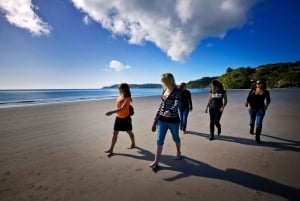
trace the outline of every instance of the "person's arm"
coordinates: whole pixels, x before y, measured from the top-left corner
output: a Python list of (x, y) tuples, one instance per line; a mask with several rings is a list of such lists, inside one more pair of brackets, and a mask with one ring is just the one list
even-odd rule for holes
[(249, 109), (251, 109), (250, 100), (252, 94), (254, 90), (255, 89), (251, 89), (247, 97), (245, 106)]
[(212, 93), (209, 93), (208, 97), (208, 101), (205, 111), (205, 113), (207, 113), (212, 100)]
[(223, 100), (224, 98), (224, 103), (222, 107), (220, 108), (220, 112), (224, 112), (223, 111), (226, 106), (228, 101), (227, 100), (227, 94), (225, 91), (224, 95)]
[(267, 103), (266, 104), (265, 109), (266, 111), (268, 107), (271, 102), (270, 95), (269, 91), (266, 91), (266, 99)]
[(128, 104), (128, 99), (126, 99), (128, 98), (124, 99), (124, 101), (121, 107), (115, 110), (107, 112), (106, 115), (109, 116), (115, 113), (117, 113), (125, 109), (127, 104)]
[(189, 110), (192, 111), (193, 110), (192, 99), (190, 91), (188, 91), (189, 97)]

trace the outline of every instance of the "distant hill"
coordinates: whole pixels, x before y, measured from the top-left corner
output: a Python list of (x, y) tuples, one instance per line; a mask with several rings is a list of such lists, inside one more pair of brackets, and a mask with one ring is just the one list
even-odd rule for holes
[[(129, 87), (132, 88), (162, 88), (162, 85), (160, 84), (146, 83), (148, 84), (129, 84)], [(109, 89), (118, 88), (119, 86), (119, 84), (114, 84), (116, 85), (106, 86), (101, 89)]]
[(300, 87), (300, 61), (295, 62), (291, 62), (270, 64), (262, 65), (255, 68), (245, 67), (240, 67), (236, 69), (227, 68), (227, 72), (219, 77), (204, 77), (200, 79), (193, 81), (188, 82), (188, 88), (203, 88), (208, 87), (210, 82), (214, 79), (221, 81), (226, 88), (237, 89), (244, 89), (253, 87), (253, 81), (260, 79), (265, 79), (267, 82), (269, 88), (279, 88), (296, 87)]
[[(247, 67), (241, 67), (234, 69), (230, 67), (227, 68), (226, 73), (218, 77), (203, 77), (199, 79), (187, 82), (187, 88), (208, 88), (212, 80), (217, 79), (222, 82), (226, 89), (247, 89), (253, 87), (253, 81), (260, 79), (265, 79), (267, 82), (269, 88), (281, 88), (296, 87), (300, 87), (300, 61), (296, 62), (292, 62), (280, 63), (261, 65), (257, 67), (253, 68)], [(129, 84), (130, 88), (162, 88), (161, 84)], [(118, 84), (110, 86), (104, 87), (102, 88), (105, 89), (117, 88), (120, 86)]]
[(219, 78), (217, 77), (203, 77), (203, 78), (192, 81), (190, 81), (187, 83), (187, 87), (190, 88), (208, 88), (212, 80)]

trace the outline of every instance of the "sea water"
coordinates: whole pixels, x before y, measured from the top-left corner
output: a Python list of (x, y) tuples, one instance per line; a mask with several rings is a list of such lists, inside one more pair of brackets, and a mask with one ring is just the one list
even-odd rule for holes
[[(116, 98), (119, 94), (119, 89), (37, 89), (39, 90), (33, 89), (35, 90), (0, 90), (0, 107), (11, 107), (41, 104), (68, 102), (95, 100), (112, 99)], [(159, 88), (131, 88), (132, 97), (141, 97), (161, 95), (163, 89)], [(190, 89), (191, 93), (197, 93), (208, 92), (208, 89)]]

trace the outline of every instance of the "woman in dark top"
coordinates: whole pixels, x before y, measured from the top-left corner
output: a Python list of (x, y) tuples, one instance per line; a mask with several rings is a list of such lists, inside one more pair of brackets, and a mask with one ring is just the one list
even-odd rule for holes
[[(209, 109), (210, 119), (210, 136), (209, 140), (214, 140), (214, 126), (216, 126), (218, 130), (218, 135), (222, 134), (221, 133), (221, 127), (220, 120), (224, 109), (227, 104), (227, 94), (223, 87), (223, 85), (217, 80), (213, 80), (211, 84), (211, 89), (209, 94), (207, 108), (206, 106), (205, 113), (207, 113)], [(223, 102), (224, 99), (224, 104)]]
[(161, 80), (164, 88), (163, 93), (161, 99), (161, 103), (158, 110), (153, 123), (152, 130), (154, 133), (156, 130), (156, 126), (158, 126), (157, 137), (157, 144), (155, 158), (153, 162), (149, 166), (153, 168), (158, 167), (159, 163), (159, 159), (161, 155), (166, 134), (168, 130), (170, 130), (174, 142), (175, 142), (177, 150), (177, 154), (175, 158), (177, 160), (181, 158), (181, 154), (180, 147), (181, 146), (179, 134), (179, 128), (180, 120), (178, 112), (178, 108), (180, 104), (181, 94), (179, 90), (176, 86), (174, 76), (170, 73), (166, 73), (162, 75)]
[(262, 129), (263, 120), (265, 115), (265, 113), (271, 101), (269, 92), (266, 88), (266, 84), (265, 80), (258, 80), (256, 83), (256, 87), (249, 92), (246, 103), (246, 107), (248, 107), (250, 118), (250, 134), (254, 134), (254, 127), (256, 122), (256, 142), (259, 143), (261, 142), (260, 137)]
[(193, 110), (191, 94), (189, 90), (187, 90), (186, 83), (181, 83), (180, 87), (181, 95), (181, 104), (179, 109), (180, 123), (180, 130), (181, 130), (186, 134), (187, 121), (189, 112)]

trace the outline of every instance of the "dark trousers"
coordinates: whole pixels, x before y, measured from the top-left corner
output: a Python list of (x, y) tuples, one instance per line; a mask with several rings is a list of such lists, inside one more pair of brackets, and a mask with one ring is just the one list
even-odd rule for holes
[(218, 110), (220, 109), (215, 108), (211, 108), (209, 109), (210, 119), (210, 134), (213, 135), (214, 135), (214, 127), (215, 125), (218, 129), (218, 132), (222, 131), (221, 130), (221, 126), (220, 121), (222, 114), (223, 113)]

